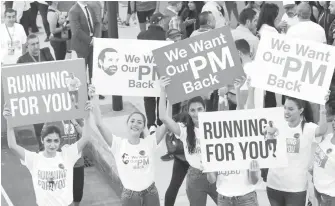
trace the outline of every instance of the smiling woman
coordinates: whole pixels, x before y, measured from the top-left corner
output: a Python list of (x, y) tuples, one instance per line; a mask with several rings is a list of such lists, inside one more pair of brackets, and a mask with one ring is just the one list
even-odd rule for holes
[[(94, 98), (93, 110), (95, 122), (102, 136), (105, 140), (114, 156), (120, 179), (123, 185), (122, 198), (121, 198), (123, 206), (141, 206), (143, 201), (144, 205), (150, 205), (159, 206), (160, 202), (154, 180), (155, 175), (154, 172), (154, 156), (160, 142), (165, 135), (166, 129), (164, 125), (158, 128), (154, 134), (145, 137), (144, 132), (146, 125), (146, 119), (143, 113), (137, 111), (130, 114), (126, 120), (127, 135), (125, 138), (119, 137), (113, 134), (109, 126), (105, 124), (102, 118), (100, 109), (96, 98)], [(95, 87), (91, 86), (90, 85), (94, 94)]]

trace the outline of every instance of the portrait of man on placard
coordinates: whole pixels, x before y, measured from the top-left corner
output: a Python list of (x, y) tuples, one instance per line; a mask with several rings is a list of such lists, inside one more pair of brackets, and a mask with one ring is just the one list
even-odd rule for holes
[(98, 57), (98, 67), (104, 71), (104, 72), (110, 76), (114, 75), (117, 71), (118, 70), (118, 66), (117, 64), (119, 60), (119, 55), (117, 51), (115, 49), (111, 48), (106, 48), (101, 51)]

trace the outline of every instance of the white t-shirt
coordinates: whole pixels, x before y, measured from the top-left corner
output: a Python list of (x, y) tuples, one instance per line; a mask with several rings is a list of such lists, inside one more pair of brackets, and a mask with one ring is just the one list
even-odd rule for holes
[(222, 195), (227, 197), (242, 196), (254, 191), (255, 191), (255, 186), (250, 183), (248, 177), (248, 170), (234, 170), (230, 171), (222, 171), (218, 172), (217, 180), (216, 184), (217, 188), (217, 192)]
[[(1, 36), (1, 53), (2, 51), (1, 59), (2, 57), (1, 62), (5, 65), (12, 64), (16, 64), (19, 57), (22, 56), (22, 45), (26, 43), (26, 37), (27, 39), (23, 26), (20, 24), (14, 23), (14, 27), (8, 27), (8, 32), (5, 24), (1, 24), (0, 28)], [(12, 40), (11, 42), (11, 38), (12, 36)]]
[(294, 128), (287, 126), (287, 130), (291, 133), (289, 137), (282, 137), (280, 133), (277, 138), (286, 138), (286, 142), (288, 159), (288, 167), (282, 168), (273, 168), (269, 169), (267, 181), (268, 188), (269, 187), (276, 190), (288, 192), (301, 192), (307, 190), (309, 164), (312, 157), (312, 144), (315, 140), (315, 136), (317, 125), (313, 123), (305, 123), (303, 133), (302, 132), (301, 124)]
[(176, 138), (180, 139), (183, 143), (183, 145), (185, 153), (185, 157), (188, 163), (194, 168), (201, 170), (201, 156), (200, 137), (200, 133), (199, 129), (195, 127), (194, 129), (196, 140), (196, 146), (194, 151), (195, 152), (191, 154), (188, 152), (187, 135), (187, 127), (182, 123), (178, 123), (180, 130), (180, 136), (177, 136), (176, 134)]
[(303, 21), (305, 22), (300, 22), (297, 24), (291, 27), (290, 28), (287, 33), (288, 36), (292, 36), (291, 37), (300, 39), (313, 41), (321, 43), (325, 43), (327, 42), (326, 38), (325, 31), (320, 25), (315, 23), (311, 21)]
[(79, 88), (81, 85), (81, 83), (79, 79), (75, 77), (73, 79), (71, 78), (67, 78), (66, 82), (67, 88), (68, 86), (69, 91), (75, 91), (79, 90)]
[(42, 206), (69, 206), (73, 201), (73, 167), (77, 160), (81, 157), (81, 153), (78, 154), (77, 143), (70, 145), (64, 145), (62, 148), (62, 152), (58, 152), (54, 158), (46, 158), (43, 154), (43, 152), (38, 153), (32, 152), (25, 150), (25, 159), (23, 163), (28, 169), (31, 173), (34, 187), (37, 205)]
[(317, 190), (321, 193), (334, 197), (335, 197), (335, 146), (331, 141), (332, 137), (333, 139), (333, 134), (328, 134), (324, 140), (317, 146), (316, 151), (314, 155), (314, 170), (313, 174), (314, 178), (314, 185)]
[(275, 28), (266, 24), (263, 24), (258, 32), (260, 34), (260, 38), (261, 38), (263, 33), (266, 32), (270, 32), (279, 33)]
[(220, 28), (224, 26), (228, 25), (228, 24), (225, 18), (220, 11), (221, 8), (219, 4), (218, 6), (218, 3), (214, 1), (208, 1), (203, 7), (201, 12), (210, 11), (213, 15), (215, 19), (216, 23), (215, 29)]
[(298, 22), (299, 24), (299, 19), (296, 14), (294, 17), (290, 18), (292, 17), (289, 17), (285, 12), (284, 15), (282, 17), (282, 21), (285, 21), (286, 22), (288, 26), (287, 25), (287, 30), (292, 26), (297, 24)]
[(140, 143), (137, 145), (133, 145), (129, 143), (127, 139), (121, 138), (114, 135), (111, 150), (114, 156), (120, 179), (124, 187), (124, 188), (135, 191), (141, 191), (147, 189), (154, 181), (154, 159), (155, 151), (157, 147), (157, 142), (155, 134), (143, 138), (145, 139), (140, 139)]

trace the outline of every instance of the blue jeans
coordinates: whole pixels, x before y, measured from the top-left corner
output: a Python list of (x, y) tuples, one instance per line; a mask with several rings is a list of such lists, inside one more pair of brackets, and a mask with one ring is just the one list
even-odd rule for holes
[(267, 193), (269, 201), (271, 206), (305, 206), (306, 202), (307, 191), (299, 192), (288, 192), (280, 191), (267, 187)]
[(212, 198), (215, 203), (217, 203), (217, 200), (218, 194), (216, 191), (216, 183), (212, 184), (209, 183), (207, 179), (207, 175), (202, 173), (201, 171), (192, 167), (191, 166), (188, 170), (186, 184), (186, 190), (189, 201), (191, 206), (206, 206), (207, 199), (207, 195), (208, 195)]
[(254, 190), (254, 192), (252, 192), (242, 196), (231, 197), (227, 197), (220, 194), (219, 193), (218, 200), (218, 206), (258, 206), (257, 194)]
[(314, 188), (315, 194), (316, 197), (318, 202), (319, 206), (335, 206), (335, 197), (332, 197), (328, 195), (318, 192), (316, 188)]
[(154, 183), (146, 189), (140, 192), (134, 191), (127, 189), (124, 188), (121, 195), (122, 206), (160, 206), (160, 202), (157, 189)]

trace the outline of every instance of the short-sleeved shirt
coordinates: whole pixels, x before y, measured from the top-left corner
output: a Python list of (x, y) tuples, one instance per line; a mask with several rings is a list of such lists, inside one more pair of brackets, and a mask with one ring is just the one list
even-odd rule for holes
[[(75, 127), (71, 122), (70, 120), (67, 120), (63, 121), (59, 121), (55, 122), (45, 123), (42, 129), (42, 132), (47, 126), (51, 126), (51, 125), (55, 126), (59, 128), (61, 132), (61, 143), (60, 148), (61, 150), (63, 146), (69, 144), (73, 144), (77, 142), (80, 138), (80, 136)], [(78, 160), (74, 166), (75, 167), (80, 167), (84, 166), (84, 160), (82, 157), (78, 159)], [(81, 127), (82, 125), (83, 127), (84, 121), (83, 119), (77, 119), (77, 121)]]
[(141, 191), (147, 189), (154, 181), (154, 158), (155, 152), (157, 148), (157, 142), (155, 134), (148, 136), (143, 139), (141, 138), (139, 144), (135, 145), (130, 144), (128, 140), (114, 135), (112, 143), (111, 151), (115, 159), (116, 165), (118, 170), (119, 176), (124, 188), (134, 191)]
[(252, 59), (255, 57), (259, 42), (259, 40), (249, 29), (244, 26), (241, 25), (236, 28), (237, 29), (232, 30), (232, 34), (233, 38), (235, 41), (241, 39), (245, 39), (248, 43), (250, 46), (250, 53), (252, 57)]
[(70, 92), (71, 91), (75, 91), (79, 90), (80, 85), (81, 87), (81, 82), (78, 78), (74, 77), (73, 79), (71, 78), (67, 78), (66, 80), (66, 84)]
[(22, 25), (20, 24), (14, 23), (13, 27), (7, 27), (7, 29), (5, 24), (1, 24), (0, 28), (1, 36), (1, 50), (2, 54), (1, 59), (2, 57), (1, 62), (5, 64), (5, 65), (12, 64), (16, 64), (18, 59), (22, 54), (23, 50), (22, 45), (26, 43), (26, 34)]
[(176, 138), (180, 139), (183, 143), (184, 150), (185, 152), (185, 156), (188, 163), (194, 168), (201, 170), (202, 167), (200, 166), (202, 165), (201, 158), (201, 154), (200, 137), (200, 133), (199, 129), (195, 127), (194, 130), (195, 134), (196, 144), (194, 151), (194, 153), (189, 154), (187, 139), (187, 127), (182, 123), (178, 123), (180, 130), (180, 134), (178, 137), (176, 134)]
[(313, 175), (314, 185), (317, 190), (321, 193), (328, 195), (332, 197), (335, 197), (335, 147), (334, 143), (332, 143), (333, 134), (328, 134), (325, 138), (321, 143), (319, 143), (315, 151), (314, 158), (314, 164)]
[(55, 158), (46, 158), (42, 152), (38, 153), (32, 152), (25, 150), (25, 157), (24, 164), (30, 172), (32, 177), (33, 185), (35, 191), (36, 201), (37, 205), (42, 206), (69, 206), (73, 201), (73, 167), (76, 162), (82, 155), (78, 152), (77, 143), (71, 145), (67, 145), (62, 148), (62, 152), (57, 152)]
[(300, 22), (297, 24), (291, 27), (290, 28), (287, 33), (288, 36), (292, 36), (291, 37), (300, 39), (305, 40), (313, 41), (321, 43), (327, 43), (327, 41), (325, 31), (320, 25), (315, 23), (311, 21), (307, 21), (305, 22)]
[(282, 137), (279, 133), (278, 138), (286, 138), (286, 143), (288, 159), (288, 166), (284, 168), (271, 168), (268, 173), (267, 184), (270, 188), (281, 191), (290, 192), (302, 192), (307, 190), (308, 176), (308, 172), (310, 161), (312, 157), (312, 143), (316, 141), (315, 137), (317, 125), (313, 123), (305, 123), (303, 131), (302, 130), (301, 124), (294, 128), (286, 127), (290, 132), (290, 136), (286, 137)]

